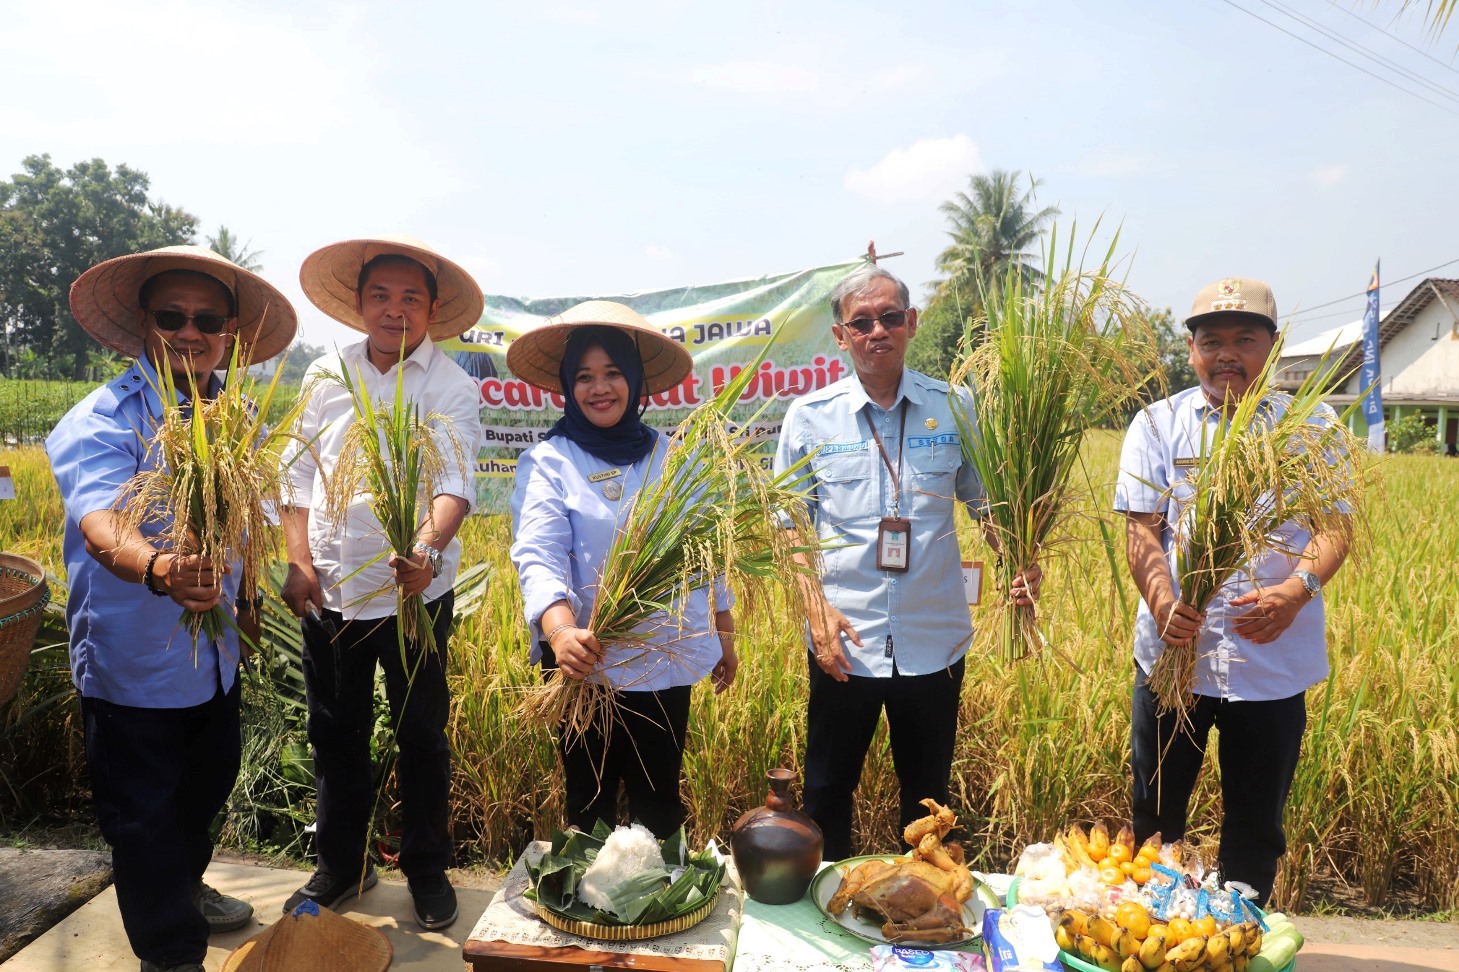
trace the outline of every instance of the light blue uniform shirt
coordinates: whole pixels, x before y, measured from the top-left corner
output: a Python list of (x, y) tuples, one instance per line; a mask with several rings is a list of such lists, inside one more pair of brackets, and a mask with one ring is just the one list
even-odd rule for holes
[[(974, 467), (963, 461), (960, 433), (948, 399), (948, 384), (905, 369), (896, 402), (886, 410), (870, 400), (855, 375), (794, 400), (785, 415), (774, 465), (781, 472), (810, 455), (809, 508), (820, 539), (832, 545), (823, 552), (823, 588), (828, 601), (845, 615), (862, 640), (860, 649), (843, 635), (842, 644), (855, 676), (891, 677), (894, 663), (899, 674), (924, 675), (945, 669), (964, 655), (972, 639), (970, 614), (963, 585), (954, 513), (960, 501), (976, 519), (986, 496)], [(908, 572), (879, 571), (876, 554), (880, 519), (893, 514), (896, 489), (868, 425), (873, 422), (894, 468), (902, 452), (902, 495), (899, 514), (912, 522)], [(906, 403), (905, 450), (900, 437), (902, 403)]]
[[(220, 647), (201, 636), (195, 650), (187, 628), (180, 621), (184, 611), (171, 597), (156, 597), (141, 584), (127, 582), (112, 574), (86, 551), (79, 523), (89, 513), (114, 508), (124, 484), (140, 470), (155, 468), (157, 456), (147, 448), (163, 409), (155, 388), (159, 378), (151, 363), (143, 358), (118, 377), (89, 394), (62, 418), (45, 442), (66, 512), (63, 551), (68, 577), (67, 621), (71, 639), (70, 656), (74, 683), (81, 695), (122, 705), (151, 708), (180, 708), (203, 704), (220, 688), (228, 692), (235, 679), (240, 656), (236, 633), (228, 630)], [(230, 604), (236, 599), (240, 571), (236, 568), (224, 577), (224, 592)], [(141, 526), (149, 540), (167, 531), (171, 520)]]
[[(1319, 594), (1300, 610), (1292, 624), (1276, 641), (1260, 646), (1236, 634), (1233, 621), (1253, 606), (1231, 607), (1228, 601), (1252, 590), (1254, 578), (1264, 585), (1278, 584), (1303, 564), (1299, 557), (1271, 550), (1233, 576), (1232, 582), (1217, 593), (1206, 610), (1207, 624), (1200, 635), (1195, 694), (1241, 701), (1264, 701), (1290, 697), (1325, 679), (1328, 673), (1323, 594)], [(1159, 513), (1163, 516), (1162, 541), (1170, 566), (1173, 587), (1179, 595), (1174, 528), (1193, 494), (1186, 480), (1199, 461), (1203, 432), (1208, 442), (1221, 419), (1220, 410), (1210, 407), (1202, 390), (1197, 386), (1146, 407), (1133, 421), (1123, 443), (1114, 507), (1119, 512)], [(1136, 616), (1134, 656), (1147, 674), (1165, 647), (1149, 608), (1142, 598)], [(1274, 533), (1283, 548), (1302, 551), (1311, 539), (1310, 533), (1295, 521), (1287, 521)], [(1268, 398), (1266, 405), (1275, 419), (1285, 411), (1281, 398)], [(1336, 420), (1329, 408), (1321, 417), (1328, 422)]]
[[(565, 599), (570, 603), (580, 627), (588, 627), (601, 568), (614, 536), (639, 490), (661, 478), (666, 440), (661, 435), (649, 455), (630, 465), (615, 465), (595, 457), (563, 435), (533, 445), (519, 460), (511, 503), (514, 542), (510, 554), (517, 571), (531, 637), (531, 662), (540, 661), (541, 616), (553, 603)], [(644, 652), (636, 646), (609, 647), (602, 666), (614, 686), (622, 690), (651, 691), (692, 684), (707, 676), (722, 657), (722, 649), (713, 625), (709, 587), (700, 587), (681, 599), (672, 615), (658, 614), (644, 630), (647, 645), (670, 645), (669, 650)], [(726, 590), (716, 589), (717, 609), (729, 610), (733, 601)], [(617, 487), (622, 490), (617, 499), (607, 498)]]

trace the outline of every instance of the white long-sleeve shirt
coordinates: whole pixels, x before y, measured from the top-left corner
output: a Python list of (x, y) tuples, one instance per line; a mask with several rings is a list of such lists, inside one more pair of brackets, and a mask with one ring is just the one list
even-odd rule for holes
[[(397, 610), (396, 590), (389, 561), (390, 549), (382, 527), (371, 508), (371, 496), (363, 491), (352, 500), (344, 524), (335, 524), (325, 515), (324, 476), (333, 475), (347, 430), (356, 419), (350, 392), (337, 379), (343, 366), (349, 369), (351, 380), (362, 384), (378, 406), (390, 407), (395, 399), (398, 372), (402, 373), (403, 395), (417, 406), (422, 417), (438, 412), (440, 418), (431, 422), (447, 469), (433, 493), (453, 495), (474, 504), (474, 463), (480, 442), (479, 385), (427, 339), (406, 359), (382, 374), (369, 360), (365, 341), (313, 361), (303, 383), (308, 399), (300, 420), (300, 434), (313, 443), (315, 456), (299, 445), (287, 452), (294, 506), (309, 509), (309, 545), (327, 608), (341, 612), (349, 620), (388, 617)], [(427, 602), (441, 597), (452, 588), (460, 562), (461, 544), (454, 538), (443, 551), (441, 572), (423, 594)], [(421, 519), (428, 513), (432, 496), (420, 496)]]

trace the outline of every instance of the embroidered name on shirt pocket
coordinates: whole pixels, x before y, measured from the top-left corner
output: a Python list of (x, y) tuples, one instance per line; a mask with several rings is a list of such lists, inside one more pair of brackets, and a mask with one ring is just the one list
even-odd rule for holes
[(870, 479), (874, 470), (868, 439), (857, 442), (835, 442), (822, 445), (811, 458), (810, 463), (818, 480), (827, 483), (850, 482)]

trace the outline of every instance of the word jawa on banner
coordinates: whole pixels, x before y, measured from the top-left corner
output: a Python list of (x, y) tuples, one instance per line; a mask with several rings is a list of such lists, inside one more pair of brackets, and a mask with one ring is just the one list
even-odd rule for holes
[[(774, 398), (790, 399), (838, 381), (849, 373), (846, 364), (839, 358), (816, 355), (809, 364), (786, 367), (777, 366), (772, 360), (763, 360), (741, 396), (741, 401), (749, 402)], [(562, 409), (562, 395), (542, 391), (518, 379), (493, 377), (481, 380), (481, 400), (484, 407), (527, 411), (547, 408)], [(715, 365), (708, 368), (710, 391), (701, 393), (703, 383), (699, 375), (692, 373), (677, 387), (650, 397), (651, 406), (663, 408), (683, 408), (696, 406), (738, 375), (744, 368), (744, 364)]]

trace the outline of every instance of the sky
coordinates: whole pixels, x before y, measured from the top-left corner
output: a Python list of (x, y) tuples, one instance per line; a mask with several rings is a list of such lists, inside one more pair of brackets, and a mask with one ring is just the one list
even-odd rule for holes
[[(1197, 289), (1227, 275), (1267, 279), (1297, 339), (1362, 316), (1360, 293), (1381, 256), (1386, 285), (1383, 308), (1396, 304), (1423, 275), (1459, 276), (1459, 23), (1437, 40), (1396, 0), (1246, 0), (851, 3), (663, 0), (434, 3), (177, 0), (7, 0), (0, 53), (0, 178), (20, 170), (24, 156), (47, 152), (61, 168), (94, 157), (147, 172), (152, 196), (197, 214), (206, 234), (224, 225), (262, 254), (263, 273), (296, 303), (304, 341), (327, 345), (356, 338), (309, 305), (296, 280), (305, 255), (335, 240), (386, 233), (415, 235), (471, 270), (485, 292), (523, 297), (616, 294), (758, 276), (842, 261), (867, 249), (906, 254), (885, 263), (923, 295), (948, 237), (939, 204), (994, 167), (1037, 177), (1037, 202), (1060, 207), (1060, 233), (1106, 246), (1115, 229), (1129, 285), (1153, 305), (1185, 314)], [(1394, 74), (1288, 15), (1290, 11), (1426, 81)]]

